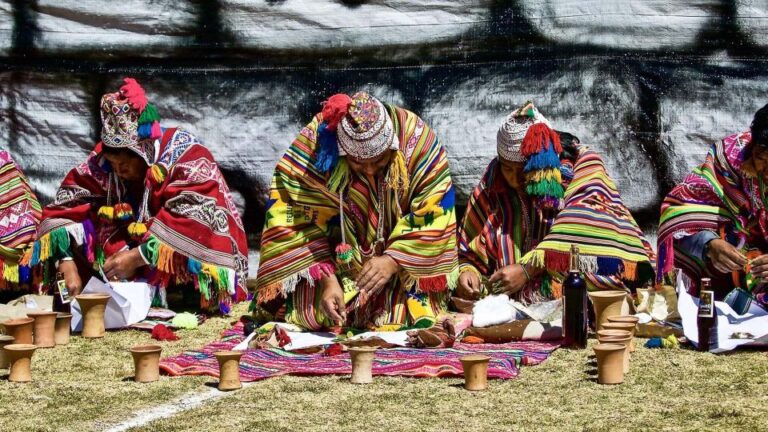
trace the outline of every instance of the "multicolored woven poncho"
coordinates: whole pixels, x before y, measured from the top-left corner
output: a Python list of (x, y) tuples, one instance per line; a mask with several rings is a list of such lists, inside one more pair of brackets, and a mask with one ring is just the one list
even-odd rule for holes
[(744, 271), (736, 281), (730, 274), (721, 274), (698, 257), (688, 254), (677, 245), (679, 239), (708, 229), (745, 252), (755, 248), (763, 253), (768, 252), (768, 211), (766, 207), (766, 187), (760, 179), (746, 176), (742, 169), (745, 158), (745, 152), (751, 141), (750, 131), (730, 136), (712, 146), (703, 164), (696, 168), (666, 196), (662, 204), (658, 239), (659, 267), (659, 278), (679, 267), (691, 281), (691, 293), (696, 294), (700, 277), (710, 277), (718, 291), (726, 292), (735, 286), (755, 290), (759, 288), (754, 280), (746, 280)]
[[(69, 171), (58, 191), (55, 202), (44, 209), (39, 235), (31, 254), (32, 264), (43, 263), (46, 277), (50, 277), (55, 260), (78, 253), (96, 268), (102, 266), (106, 258), (128, 247), (138, 247), (150, 270), (143, 276), (160, 289), (158, 298), (164, 303), (165, 288), (171, 285), (193, 284), (201, 295), (201, 308), (229, 313), (231, 302), (246, 300), (247, 243), (242, 221), (225, 180), (209, 150), (194, 135), (182, 130), (161, 128), (156, 109), (147, 102), (144, 92), (135, 80), (127, 78), (120, 92), (107, 94), (102, 99), (102, 142), (98, 143), (85, 162)], [(105, 146), (127, 149), (136, 153), (146, 161), (148, 166), (142, 195), (133, 196), (111, 168), (103, 153)]]
[(0, 289), (8, 288), (8, 284), (27, 283), (32, 282), (31, 272), (27, 262), (23, 260), (24, 253), (33, 243), (41, 215), (41, 208), (36, 196), (29, 186), (26, 178), (8, 153), (0, 149), (0, 280)]
[(578, 156), (570, 159), (561, 154), (559, 179), (565, 191), (562, 200), (562, 210), (538, 208), (536, 199), (527, 193), (519, 193), (509, 186), (503, 176), (498, 158), (490, 163), (481, 181), (472, 193), (463, 222), (459, 230), (459, 249), (462, 271), (474, 269), (486, 278), (502, 267), (513, 264), (531, 264), (549, 271), (541, 280), (529, 284), (518, 295), (522, 301), (532, 302), (561, 295), (558, 281), (568, 270), (571, 244), (579, 245), (580, 268), (586, 274), (591, 289), (624, 289), (622, 279), (640, 283), (653, 279), (652, 261), (653, 251), (628, 210), (623, 204), (614, 183), (607, 174), (602, 159), (593, 151), (581, 147), (577, 152)]
[[(353, 279), (367, 258), (382, 253), (390, 255), (400, 266), (398, 290), (427, 293), (444, 292), (454, 287), (457, 275), (454, 199), (454, 191), (445, 150), (430, 127), (415, 114), (399, 107), (387, 106), (385, 112), (391, 119), (399, 145), (386, 177), (377, 185), (366, 177), (353, 174), (343, 156), (325, 174), (318, 168), (319, 138), (318, 128), (326, 126), (320, 113), (302, 131), (278, 163), (272, 182), (261, 246), (261, 259), (253, 308), (280, 298), (289, 298), (302, 282), (311, 286), (325, 274), (335, 273), (342, 279)], [(392, 182), (392, 173), (398, 157), (402, 157), (408, 181)], [(383, 233), (382, 251), (376, 251), (376, 238)], [(342, 242), (342, 236), (347, 244), (336, 257), (334, 251)]]

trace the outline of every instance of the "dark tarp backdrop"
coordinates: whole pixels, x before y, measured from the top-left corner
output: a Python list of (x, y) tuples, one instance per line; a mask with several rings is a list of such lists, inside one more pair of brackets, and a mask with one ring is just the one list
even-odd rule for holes
[(495, 152), (495, 133), (502, 118), (520, 103), (532, 98), (557, 129), (571, 132), (603, 154), (625, 200), (645, 230), (654, 233), (660, 200), (669, 188), (702, 159), (707, 147), (724, 136), (747, 128), (754, 112), (768, 101), (768, 2), (753, 0), (536, 0), (499, 1), (467, 0), (239, 0), (121, 0), (0, 0), (0, 145), (9, 150), (24, 169), (44, 203), (49, 203), (66, 171), (84, 158), (99, 137), (98, 101), (102, 93), (116, 90), (123, 76), (134, 76), (141, 82), (169, 126), (180, 125), (199, 135), (216, 156), (242, 208), (252, 248), (257, 248), (270, 176), (278, 158), (328, 95), (365, 89), (381, 99), (416, 111), (432, 125), (447, 148), (461, 206)]

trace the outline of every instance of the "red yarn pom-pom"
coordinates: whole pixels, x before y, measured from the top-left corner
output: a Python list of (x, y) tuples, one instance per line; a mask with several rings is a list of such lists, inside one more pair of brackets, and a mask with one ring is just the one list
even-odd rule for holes
[(128, 77), (124, 79), (125, 84), (120, 89), (121, 94), (126, 98), (133, 108), (140, 113), (143, 112), (147, 104), (147, 98), (144, 90), (135, 79)]
[(335, 94), (323, 103), (322, 115), (323, 121), (327, 124), (326, 129), (330, 131), (335, 131), (337, 128), (339, 123), (347, 112), (352, 99), (345, 94)]

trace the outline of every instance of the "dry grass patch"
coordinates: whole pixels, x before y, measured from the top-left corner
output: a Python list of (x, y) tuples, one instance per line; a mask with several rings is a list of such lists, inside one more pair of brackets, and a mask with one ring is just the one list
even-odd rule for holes
[[(718, 356), (685, 350), (650, 350), (639, 347), (633, 357), (632, 370), (623, 386), (601, 386), (594, 382), (590, 351), (559, 350), (542, 365), (523, 368), (519, 379), (493, 382), (487, 392), (472, 393), (463, 390), (460, 379), (418, 379), (377, 377), (372, 385), (354, 386), (344, 377), (282, 377), (255, 383), (223, 398), (211, 400), (203, 406), (149, 423), (134, 431), (315, 431), (434, 431), (549, 430), (553, 429), (603, 431), (621, 429), (652, 430), (674, 430), (765, 429), (763, 408), (768, 402), (768, 359), (763, 352), (744, 352)], [(166, 403), (184, 394), (208, 391), (211, 377), (162, 377), (158, 383), (143, 385), (131, 382), (133, 364), (127, 349), (132, 345), (151, 342), (148, 333), (130, 331), (109, 333), (104, 340), (94, 342), (75, 337), (71, 346), (36, 352), (34, 363), (35, 383), (23, 385), (0, 380), (0, 430), (27, 431), (64, 430), (101, 430), (128, 418), (148, 407)], [(164, 343), (164, 355), (171, 355), (215, 341), (233, 319), (212, 318), (197, 331), (182, 331), (180, 342)], [(234, 315), (245, 312), (245, 306), (237, 307)]]

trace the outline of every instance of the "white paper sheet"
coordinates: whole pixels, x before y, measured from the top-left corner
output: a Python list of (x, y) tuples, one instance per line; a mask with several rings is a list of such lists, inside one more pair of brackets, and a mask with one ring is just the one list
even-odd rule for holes
[[(768, 334), (768, 313), (757, 306), (752, 305), (747, 313), (743, 315), (736, 314), (729, 305), (723, 302), (715, 301), (717, 311), (718, 339), (717, 347), (711, 348), (710, 352), (717, 353), (729, 351), (741, 345), (749, 344), (756, 339)], [(697, 317), (699, 300), (688, 294), (683, 278), (679, 277), (677, 282), (678, 300), (678, 309), (682, 319), (683, 329), (686, 339), (698, 346), (698, 334)], [(736, 332), (744, 332), (753, 334), (754, 339), (731, 339), (731, 335)]]
[(332, 333), (312, 332), (287, 332), (292, 342), (283, 347), (283, 349), (289, 351), (333, 344), (336, 337), (336, 335)]
[[(140, 282), (119, 282), (105, 283), (92, 276), (81, 293), (108, 293), (111, 297), (106, 307), (105, 318), (105, 328), (109, 329), (122, 328), (145, 319), (151, 305), (151, 288), (149, 284)], [(72, 331), (81, 331), (82, 325), (82, 312), (77, 301), (73, 300), (71, 304), (72, 317), (71, 326)]]

